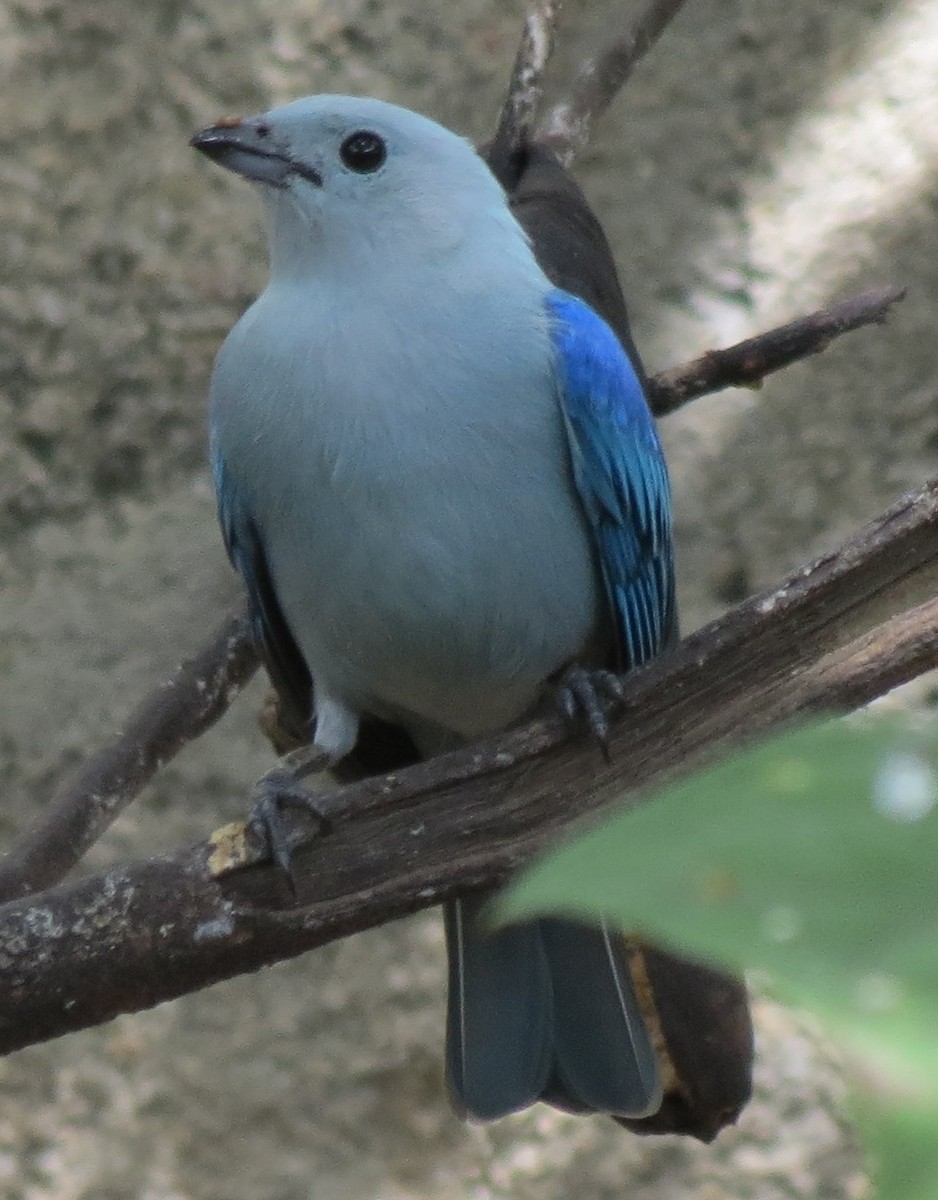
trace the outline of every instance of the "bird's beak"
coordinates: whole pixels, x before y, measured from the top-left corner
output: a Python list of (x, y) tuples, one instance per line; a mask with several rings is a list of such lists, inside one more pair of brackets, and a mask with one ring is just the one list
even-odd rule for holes
[(263, 120), (227, 118), (198, 132), (190, 140), (190, 144), (224, 167), (248, 179), (277, 187), (285, 187), (289, 176), (297, 167), (288, 152), (278, 144), (269, 127)]

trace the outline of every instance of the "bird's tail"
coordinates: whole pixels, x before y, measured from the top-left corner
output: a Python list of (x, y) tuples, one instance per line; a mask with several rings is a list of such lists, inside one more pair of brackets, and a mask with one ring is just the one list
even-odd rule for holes
[(447, 1076), (454, 1105), (465, 1115), (481, 1120), (500, 1117), (541, 1100), (574, 1112), (594, 1111), (640, 1119), (659, 1110), (663, 1088), (655, 1049), (634, 988), (623, 940), (606, 929), (549, 917), (492, 932), (480, 925), (479, 912), (490, 896), (481, 894), (453, 901), (445, 909), (450, 978), (447, 1023)]

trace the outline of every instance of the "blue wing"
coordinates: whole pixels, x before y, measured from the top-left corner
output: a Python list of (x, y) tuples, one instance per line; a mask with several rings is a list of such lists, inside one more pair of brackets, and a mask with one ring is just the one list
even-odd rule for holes
[(260, 533), (248, 507), (242, 501), (228, 474), (224, 461), (213, 437), (211, 449), (212, 469), (218, 506), (218, 515), (229, 559), (244, 581), (247, 592), (249, 617), (256, 646), (264, 662), (281, 702), (280, 720), (297, 737), (308, 737), (312, 710), (312, 681), (307, 667), (279, 604)]
[(669, 480), (661, 444), (637, 374), (612, 330), (589, 306), (558, 288), (547, 299), (559, 392), (569, 444), (574, 481), (592, 533), (616, 630), (621, 669), (642, 665), (660, 651), (676, 633), (676, 622)]

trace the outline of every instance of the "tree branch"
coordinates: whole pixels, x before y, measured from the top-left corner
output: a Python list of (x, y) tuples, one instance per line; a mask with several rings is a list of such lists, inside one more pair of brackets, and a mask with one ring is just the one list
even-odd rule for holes
[[(245, 616), (228, 617), (208, 644), (170, 680), (160, 685), (144, 700), (119, 737), (90, 761), (76, 778), (60, 788), (49, 805), (0, 863), (0, 902), (55, 884), (63, 878), (160, 767), (220, 718), (258, 666)], [(826, 348), (835, 337), (866, 324), (884, 321), (890, 307), (905, 295), (904, 288), (886, 287), (866, 292), (725, 349), (712, 351), (681, 367), (658, 374), (650, 379), (649, 399), (657, 416), (669, 414), (690, 400), (724, 387), (742, 384), (753, 386), (766, 374)]]
[(845, 648), (821, 661), (810, 672), (810, 687), (816, 699), (807, 711), (849, 712), (929, 671), (938, 667), (938, 598), (934, 598), (892, 618)]
[(887, 286), (866, 291), (722, 350), (712, 350), (683, 366), (658, 374), (649, 380), (649, 404), (657, 417), (669, 414), (690, 400), (731, 386), (758, 387), (767, 375), (828, 348), (833, 340), (845, 333), (872, 323), (884, 323), (892, 306), (906, 296), (906, 288)]
[(327, 835), (300, 816), (289, 818), (296, 842), (297, 896), (290, 896), (258, 839), (240, 822), (215, 832), (211, 840), (159, 859), (137, 864), (0, 907), (0, 961), (6, 986), (0, 1005), (0, 1051), (6, 1051), (157, 1003), (438, 902), (468, 888), (497, 883), (558, 831), (612, 799), (626, 796), (631, 803), (668, 778), (799, 715), (860, 705), (938, 661), (938, 478), (919, 493), (906, 498), (839, 549), (686, 639), (676, 650), (626, 678), (627, 700), (613, 724), (610, 762), (584, 737), (572, 737), (561, 720), (542, 720), (481, 745), (389, 775), (317, 794), (317, 806), (330, 817)]
[(684, 0), (651, 0), (621, 37), (615, 40), (602, 52), (584, 66), (573, 85), (571, 99), (555, 108), (545, 123), (540, 135), (551, 147), (565, 166), (569, 167), (578, 151), (587, 144), (593, 122), (605, 112), (612, 100), (628, 79), (635, 66), (657, 40), (683, 5)]
[(542, 76), (553, 51), (559, 5), (556, 0), (537, 0), (526, 17), (505, 100), (496, 127), (496, 131), (488, 150), (488, 158), (498, 162), (510, 160), (528, 139), (535, 120), (542, 93)]
[(259, 666), (244, 614), (229, 615), (209, 643), (143, 700), (115, 741), (92, 758), (77, 776), (58, 789), (52, 800), (0, 864), (0, 898), (7, 899), (49, 886), (64, 877), (153, 776), (188, 743), (202, 734), (221, 717)]

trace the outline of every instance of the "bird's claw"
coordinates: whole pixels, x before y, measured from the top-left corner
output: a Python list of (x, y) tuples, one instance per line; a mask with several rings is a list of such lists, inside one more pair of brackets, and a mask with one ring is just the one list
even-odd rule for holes
[(319, 825), (319, 831), (324, 834), (331, 831), (331, 821), (317, 806), (315, 796), (300, 785), (300, 781), (307, 776), (327, 769), (331, 764), (330, 757), (314, 745), (295, 750), (283, 756), (278, 765), (265, 773), (255, 787), (256, 800), (249, 819), (249, 825), (266, 842), (272, 859), (281, 869), (295, 892), (295, 884), (292, 868), (292, 855), (295, 848), (294, 839), (282, 815), (285, 808), (299, 809), (315, 818)]
[(575, 664), (565, 672), (560, 682), (558, 698), (561, 711), (571, 723), (584, 717), (592, 734), (599, 744), (604, 754), (608, 759), (609, 729), (607, 714), (611, 706), (625, 698), (625, 692), (621, 677), (605, 669), (589, 670)]

